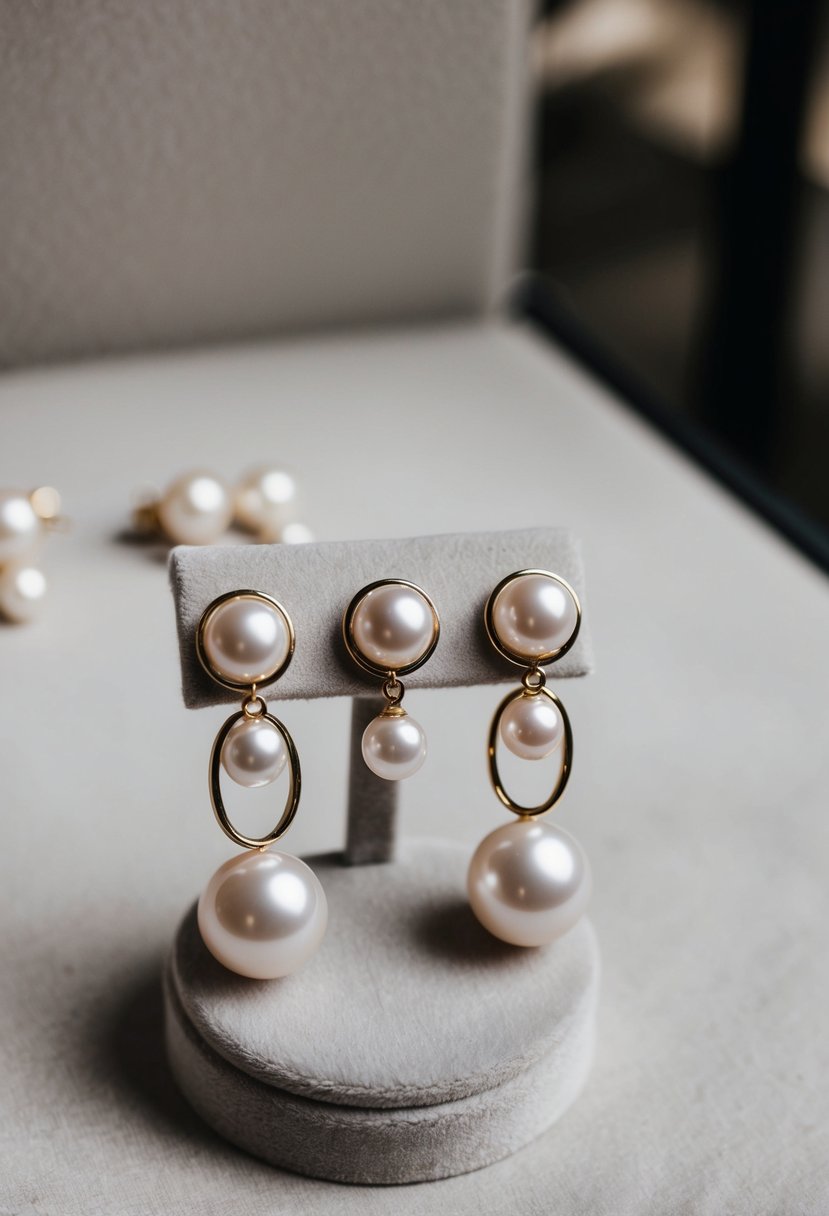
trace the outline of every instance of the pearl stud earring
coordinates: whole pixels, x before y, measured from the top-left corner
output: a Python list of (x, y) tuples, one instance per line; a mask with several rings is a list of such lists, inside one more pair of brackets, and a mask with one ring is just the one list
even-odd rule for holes
[(61, 526), (60, 497), (55, 488), (43, 486), (30, 493), (14, 491), (0, 491), (0, 616), (13, 623), (25, 623), (33, 620), (39, 615), (47, 588), (46, 578), (34, 561), (48, 530)]
[[(576, 640), (582, 615), (577, 594), (563, 578), (544, 570), (522, 570), (503, 579), (490, 595), (484, 611), (486, 631), (495, 649), (511, 663), (526, 667), (520, 688), (509, 693), (495, 711), (487, 747), (490, 775), (497, 797), (519, 819), (493, 831), (479, 844), (470, 863), (467, 885), (472, 911), (487, 930), (504, 942), (527, 947), (550, 943), (567, 932), (580, 918), (590, 898), (591, 878), (588, 861), (578, 842), (565, 831), (539, 820), (562, 796), (571, 772), (573, 748), (571, 727), (564, 705), (547, 687), (543, 669), (567, 652)], [(526, 760), (541, 760), (563, 749), (558, 777), (550, 796), (539, 806), (525, 807), (515, 802), (505, 790), (499, 771), (497, 753), (499, 742), (515, 755)]]
[(297, 519), (297, 488), (293, 474), (277, 467), (259, 467), (245, 475), (235, 490), (214, 474), (203, 470), (191, 471), (180, 476), (160, 495), (152, 492), (141, 500), (133, 511), (133, 526), (137, 535), (145, 537), (159, 536), (173, 544), (205, 545), (217, 543), (234, 524), (241, 531), (251, 534), (255, 543), (273, 543), (300, 544), (314, 540), (311, 531)]
[(399, 677), (417, 670), (429, 659), (439, 641), (440, 625), (437, 609), (424, 591), (412, 583), (402, 580), (387, 579), (370, 584), (357, 593), (345, 611), (342, 626), (344, 642), (349, 654), (362, 669), (383, 679), (382, 691), (387, 705), (368, 725), (362, 738), (362, 754), (367, 767), (382, 779), (396, 781), (410, 777), (420, 769), (426, 757), (426, 738), (422, 728), (401, 706), (405, 689)]
[(290, 471), (279, 467), (267, 466), (254, 469), (243, 476), (235, 492), (234, 521), (238, 527), (251, 534), (258, 543), (306, 544), (314, 539), (312, 533), (298, 518), (298, 491), (296, 479)]
[[(319, 947), (327, 926), (327, 901), (319, 880), (307, 865), (294, 856), (269, 848), (287, 831), (297, 812), (301, 787), (300, 763), (293, 739), (284, 724), (268, 712), (258, 687), (272, 683), (285, 671), (293, 656), (295, 640), (291, 618), (277, 601), (257, 591), (238, 590), (217, 598), (203, 613), (196, 632), (196, 652), (203, 667), (222, 687), (244, 693), (241, 708), (226, 720), (214, 740), (210, 762), (210, 794), (215, 815), (226, 836), (249, 851), (226, 862), (212, 876), (198, 902), (198, 926), (207, 948), (224, 967), (247, 978), (270, 979), (282, 977), (301, 968)], [(232, 825), (225, 807), (221, 787), (221, 769), (238, 784), (250, 788), (272, 783), (287, 767), (290, 786), (281, 819), (269, 835), (255, 839), (242, 834)]]
[(181, 475), (159, 496), (150, 497), (140, 503), (133, 512), (133, 523), (137, 533), (149, 536), (159, 534), (173, 544), (203, 545), (215, 543), (229, 528), (233, 515), (233, 502), (231, 492), (224, 482), (212, 473), (198, 469)]

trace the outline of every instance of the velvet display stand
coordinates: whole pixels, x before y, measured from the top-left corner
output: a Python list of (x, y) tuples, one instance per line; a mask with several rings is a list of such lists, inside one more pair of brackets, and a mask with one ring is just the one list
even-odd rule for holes
[[(213, 598), (237, 588), (258, 589), (278, 598), (292, 615), (298, 639), (294, 661), (278, 682), (278, 700), (340, 695), (354, 696), (346, 853), (308, 859), (326, 889), (330, 913), (328, 936), (309, 967), (281, 981), (258, 982), (239, 978), (217, 964), (201, 942), (192, 907), (179, 928), (165, 976), (167, 1050), (178, 1084), (192, 1105), (223, 1137), (269, 1162), (314, 1177), (358, 1183), (403, 1183), (445, 1177), (476, 1169), (514, 1152), (550, 1126), (577, 1097), (590, 1068), (600, 965), (595, 936), (587, 920), (548, 948), (522, 950), (500, 943), (479, 926), (465, 902), (465, 876), (470, 850), (442, 839), (395, 840), (396, 786), (372, 776), (360, 759), (361, 731), (382, 704), (344, 652), (339, 631), (343, 609), (361, 586), (381, 578), (403, 577), (428, 589), (442, 616), (441, 642), (429, 662), (406, 680), (407, 687), (448, 687), (514, 680), (516, 671), (498, 657), (486, 640), (481, 613), (490, 589), (507, 574), (522, 568), (544, 568), (561, 574), (584, 596), (581, 562), (573, 538), (560, 530), (534, 530), (367, 542), (174, 550), (170, 561), (181, 652), (184, 701), (190, 707), (228, 702), (233, 696), (211, 682), (196, 661), (193, 640), (198, 617)], [(584, 625), (578, 643), (555, 667), (556, 677), (585, 675), (590, 668), (589, 639)]]

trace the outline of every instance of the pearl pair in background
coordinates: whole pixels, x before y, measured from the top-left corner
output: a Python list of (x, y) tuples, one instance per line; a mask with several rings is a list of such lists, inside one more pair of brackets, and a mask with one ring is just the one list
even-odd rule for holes
[(419, 669), (433, 654), (440, 636), (440, 621), (434, 603), (421, 588), (406, 580), (386, 579), (370, 584), (357, 593), (345, 610), (342, 625), (343, 639), (349, 655), (365, 672), (382, 678), (382, 692), (386, 701), (384, 709), (368, 725), (362, 737), (362, 754), (367, 767), (383, 780), (398, 781), (411, 777), (423, 766), (427, 751), (426, 736), (420, 724), (409, 716), (401, 704), (405, 690), (399, 677)]
[[(488, 761), (492, 785), (501, 803), (517, 816), (517, 821), (506, 824), (486, 836), (475, 851), (469, 867), (467, 885), (471, 907), (480, 923), (497, 938), (520, 947), (540, 946), (558, 939), (578, 922), (589, 901), (592, 885), (589, 864), (580, 844), (565, 831), (541, 820), (562, 796), (572, 769), (573, 743), (570, 722), (562, 702), (546, 686), (545, 668), (564, 655), (576, 641), (581, 621), (581, 607), (574, 589), (561, 577), (544, 570), (522, 570), (503, 579), (488, 598), (484, 615), (487, 636), (498, 653), (511, 663), (526, 668), (519, 688), (507, 694), (495, 711), (488, 743)], [(499, 745), (526, 762), (558, 756), (558, 771), (550, 795), (538, 806), (526, 807), (514, 801), (503, 784), (498, 761)]]
[(0, 491), (0, 617), (11, 623), (28, 623), (41, 615), (47, 590), (47, 581), (39, 565), (40, 551), (48, 532), (59, 525), (61, 504), (58, 492), (53, 487), (41, 487), (29, 493), (11, 490)]
[(313, 539), (311, 532), (298, 518), (298, 488), (294, 475), (281, 467), (263, 466), (249, 471), (234, 488), (212, 472), (204, 470), (190, 471), (178, 477), (163, 493), (148, 495), (133, 511), (133, 524), (140, 535), (161, 536), (172, 544), (205, 545), (217, 543), (233, 526), (251, 535), (256, 543), (306, 543)]
[[(243, 694), (241, 708), (225, 721), (214, 740), (209, 767), (210, 798), (216, 818), (225, 835), (247, 851), (225, 862), (213, 875), (199, 898), (197, 914), (200, 933), (209, 951), (226, 968), (246, 978), (271, 979), (283, 977), (301, 968), (317, 950), (326, 932), (328, 912), (324, 891), (312, 869), (295, 856), (272, 848), (292, 824), (300, 802), (301, 772), (297, 750), (287, 727), (269, 712), (258, 688), (276, 681), (287, 668), (294, 654), (295, 639), (292, 621), (282, 604), (261, 592), (238, 589), (213, 601), (202, 615), (196, 633), (196, 653), (206, 672), (223, 687)], [(280, 818), (268, 836), (254, 839), (238, 831), (229, 818), (222, 790), (222, 772), (240, 787), (251, 788), (271, 785), (287, 770), (288, 792)]]

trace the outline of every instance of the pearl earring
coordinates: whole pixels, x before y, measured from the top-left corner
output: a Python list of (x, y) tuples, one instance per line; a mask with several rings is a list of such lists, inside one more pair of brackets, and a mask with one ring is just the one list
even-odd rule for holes
[[(291, 618), (277, 601), (257, 591), (240, 590), (218, 597), (203, 613), (196, 632), (196, 652), (203, 667), (222, 687), (244, 693), (241, 708), (226, 720), (214, 740), (210, 762), (210, 795), (216, 817), (226, 836), (249, 851), (226, 862), (212, 876), (198, 902), (198, 925), (206, 947), (223, 966), (242, 976), (259, 979), (279, 978), (300, 969), (319, 947), (327, 926), (327, 900), (315, 873), (298, 858), (269, 848), (287, 831), (296, 814), (300, 798), (301, 770), (294, 741), (284, 724), (269, 713), (257, 687), (273, 682), (285, 671), (293, 656), (295, 641)], [(272, 833), (262, 838), (251, 838), (237, 831), (230, 821), (221, 794), (221, 769), (239, 785), (250, 788), (272, 783), (287, 767), (290, 787), (282, 815)]]
[(238, 527), (251, 534), (258, 543), (300, 544), (312, 541), (313, 536), (309, 528), (298, 520), (298, 492), (296, 480), (292, 473), (283, 468), (266, 466), (254, 469), (243, 476), (235, 492), (234, 521)]
[(229, 528), (233, 515), (233, 500), (230, 490), (223, 481), (210, 472), (199, 470), (182, 474), (159, 496), (148, 498), (137, 506), (133, 513), (133, 524), (138, 533), (149, 536), (160, 535), (173, 544), (204, 545), (215, 543)]
[(344, 642), (351, 657), (364, 670), (383, 679), (382, 691), (387, 705), (367, 726), (362, 739), (362, 755), (369, 769), (382, 779), (395, 781), (410, 777), (420, 769), (426, 757), (426, 738), (422, 728), (401, 706), (405, 689), (399, 678), (420, 668), (431, 656), (439, 640), (440, 622), (435, 605), (422, 589), (407, 581), (387, 579), (370, 584), (357, 593), (345, 611), (342, 626)]
[(33, 620), (39, 615), (47, 588), (45, 576), (33, 561), (48, 531), (61, 525), (60, 496), (54, 488), (43, 486), (28, 494), (16, 491), (0, 491), (0, 616), (13, 623), (25, 623)]
[(160, 496), (153, 493), (141, 500), (133, 512), (133, 525), (137, 534), (148, 537), (160, 536), (172, 544), (206, 545), (218, 542), (232, 525), (252, 535), (255, 542), (297, 544), (313, 541), (312, 531), (296, 519), (297, 489), (293, 474), (276, 467), (260, 467), (245, 474), (235, 491), (211, 472), (196, 470), (181, 475)]
[[(501, 803), (520, 818), (486, 835), (472, 856), (467, 881), (470, 903), (479, 922), (496, 937), (511, 944), (528, 947), (550, 943), (568, 931), (581, 916), (590, 898), (591, 876), (587, 858), (577, 841), (563, 830), (539, 820), (562, 796), (571, 771), (573, 749), (571, 725), (561, 700), (546, 687), (544, 668), (567, 652), (576, 640), (582, 615), (577, 594), (563, 578), (543, 570), (522, 570), (503, 579), (490, 595), (485, 608), (485, 627), (495, 649), (513, 664), (527, 667), (518, 690), (510, 692), (497, 707), (490, 729), (488, 755), (491, 781)], [(547, 800), (534, 808), (518, 805), (505, 790), (499, 773), (497, 750), (499, 742), (515, 755), (526, 760), (540, 760), (564, 748), (558, 778)]]

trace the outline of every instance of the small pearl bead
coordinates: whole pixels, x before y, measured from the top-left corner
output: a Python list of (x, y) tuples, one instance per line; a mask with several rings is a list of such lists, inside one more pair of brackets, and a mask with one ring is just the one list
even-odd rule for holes
[(4, 568), (0, 574), (0, 613), (10, 621), (16, 623), (30, 622), (40, 615), (47, 587), (45, 576), (38, 568), (12, 565)]
[(298, 522), (286, 524), (279, 534), (278, 539), (280, 543), (288, 545), (306, 544), (313, 542), (314, 536), (310, 528), (303, 524)]
[(288, 755), (284, 739), (279, 730), (268, 721), (255, 718), (243, 718), (236, 722), (227, 735), (222, 746), (221, 759), (225, 771), (237, 783), (249, 789), (266, 785), (276, 780), (287, 765)]
[(418, 661), (426, 652), (433, 641), (435, 630), (433, 611), (423, 594), (409, 587), (391, 583), (372, 589), (362, 598), (353, 613), (351, 629), (354, 643), (361, 653), (372, 663), (387, 670), (396, 671)]
[(282, 977), (300, 969), (317, 950), (324, 936), (328, 917), (327, 902), (323, 888), (313, 871), (299, 859), (291, 855), (271, 850), (247, 852), (224, 863), (213, 875), (199, 899), (197, 916), (199, 928), (206, 947), (223, 966), (240, 975), (256, 979), (270, 979)]
[(482, 925), (496, 937), (511, 944), (527, 947), (546, 944), (559, 938), (576, 924), (589, 902), (592, 886), (589, 864), (583, 851), (575, 839), (561, 829), (539, 821), (527, 819), (507, 824), (486, 836), (473, 855), (468, 872), (468, 893), (473, 912)]
[(281, 541), (283, 528), (293, 522), (297, 511), (297, 486), (294, 478), (286, 469), (261, 467), (248, 472), (242, 480), (236, 493), (235, 506), (236, 518), (242, 526), (257, 534), (261, 541)]
[(557, 580), (541, 574), (527, 574), (507, 584), (495, 599), (492, 615), (495, 633), (506, 649), (529, 661), (558, 650), (571, 638), (577, 624), (577, 607), (573, 596)]
[(211, 612), (206, 623), (203, 636), (203, 647), (206, 658), (219, 677), (231, 683), (243, 685), (267, 682), (286, 660), (290, 649), (290, 634), (284, 617), (274, 605), (255, 596), (242, 596), (225, 602)]
[(386, 780), (397, 781), (410, 777), (422, 767), (426, 756), (426, 738), (422, 727), (406, 713), (390, 713), (384, 712), (370, 722), (363, 735), (362, 744), (362, 754), (367, 767), (378, 776)]
[(36, 549), (43, 537), (42, 525), (27, 496), (19, 492), (8, 491), (0, 493), (0, 566), (12, 561), (19, 561), (28, 556)]
[(501, 717), (500, 734), (505, 746), (515, 755), (526, 760), (538, 760), (546, 758), (560, 745), (564, 734), (564, 725), (561, 713), (553, 701), (542, 694), (529, 695), (525, 694), (508, 704)]
[(232, 514), (232, 501), (226, 486), (212, 474), (205, 472), (192, 472), (179, 477), (166, 491), (158, 504), (158, 516), (163, 531), (170, 540), (178, 544), (202, 545), (214, 543), (223, 535), (230, 525)]

